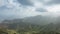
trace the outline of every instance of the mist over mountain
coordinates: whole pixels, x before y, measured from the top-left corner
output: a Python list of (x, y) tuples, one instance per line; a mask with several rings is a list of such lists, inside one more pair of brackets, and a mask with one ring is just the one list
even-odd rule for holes
[(57, 22), (55, 21), (59, 19), (56, 19), (59, 17), (57, 17), (45, 16), (38, 15), (38, 16), (31, 17), (25, 18), (22, 20), (25, 22), (36, 24), (45, 25), (46, 24), (53, 23)]
[(60, 0), (0, 0), (0, 34), (60, 34)]
[(22, 21), (28, 23), (36, 24), (41, 25), (45, 25), (51, 23), (53, 23), (60, 22), (59, 20), (60, 18), (59, 17), (55, 17), (47, 16), (38, 15), (38, 16), (27, 17), (23, 18), (19, 19), (21, 18), (11, 19), (7, 19), (2, 21), (5, 22), (9, 22), (7, 23), (12, 22), (17, 22), (15, 23)]
[(11, 30), (18, 30), (16, 31), (20, 33), (23, 32), (25, 34), (24, 32), (36, 33), (34, 32), (36, 32), (40, 34), (45, 32), (46, 33), (54, 32), (52, 33), (56, 32), (54, 33), (59, 33), (60, 31), (60, 20), (59, 22), (60, 18), (59, 17), (55, 18), (57, 17), (44, 16), (39, 15), (37, 16), (32, 17), (28, 17), (21, 19), (10, 19), (4, 20), (0, 23), (0, 27), (3, 28)]

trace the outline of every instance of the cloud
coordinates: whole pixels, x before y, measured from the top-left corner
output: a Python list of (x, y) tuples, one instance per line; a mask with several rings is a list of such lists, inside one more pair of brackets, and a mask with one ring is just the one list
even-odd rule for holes
[(0, 15), (1, 17), (0, 18), (9, 19), (18, 18), (22, 18), (32, 16), (40, 15), (41, 14), (35, 11), (36, 8), (32, 6), (24, 6), (21, 4), (17, 2), (13, 2), (13, 0), (9, 0), (8, 3), (0, 7)]
[(7, 4), (7, 0), (0, 0), (0, 7), (3, 6)]
[(25, 6), (25, 5), (27, 6), (31, 5), (30, 6), (32, 5), (29, 0), (18, 0), (18, 2)]
[(39, 8), (43, 7), (43, 3), (39, 2), (35, 2), (34, 5), (34, 7)]
[(37, 8), (36, 11), (41, 12), (48, 12), (46, 9), (42, 8)]
[(60, 16), (60, 4), (56, 4), (56, 5), (47, 6), (44, 8), (48, 11), (49, 15), (54, 16), (52, 17), (56, 17)]
[(15, 0), (7, 0), (9, 1), (5, 0), (7, 1), (3, 0), (2, 1), (2, 3), (0, 3), (0, 18), (5, 18), (6, 19), (11, 18), (9, 19), (16, 18), (21, 18), (33, 16), (40, 15), (46, 15), (44, 16), (49, 15), (55, 15), (53, 14), (57, 15), (57, 14), (60, 10), (60, 5), (59, 4), (55, 5), (50, 4), (50, 5), (49, 6), (45, 4), (49, 4), (49, 2), (52, 2), (53, 1), (53, 3), (56, 1), (51, 0), (17, 0), (19, 1)]
[(60, 4), (60, 0), (52, 0), (52, 3)]
[(44, 4), (49, 5), (53, 5), (60, 4), (60, 0), (52, 0), (46, 3)]
[(54, 13), (55, 12), (56, 13), (60, 11), (60, 5), (58, 4), (56, 5), (54, 5), (46, 7), (46, 8), (49, 12), (53, 12)]

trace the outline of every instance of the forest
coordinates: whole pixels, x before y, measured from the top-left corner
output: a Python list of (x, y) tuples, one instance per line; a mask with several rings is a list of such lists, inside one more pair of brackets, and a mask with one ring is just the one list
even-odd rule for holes
[(5, 20), (1, 22), (3, 23), (0, 23), (0, 34), (60, 34), (60, 27), (59, 26), (60, 24), (58, 22), (57, 24), (51, 23), (44, 25), (33, 24), (31, 23), (25, 22), (24, 23), (22, 19), (15, 19), (13, 20)]

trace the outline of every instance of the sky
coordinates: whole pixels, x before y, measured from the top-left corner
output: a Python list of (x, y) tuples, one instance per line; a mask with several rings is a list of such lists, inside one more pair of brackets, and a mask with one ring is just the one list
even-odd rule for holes
[(0, 0), (0, 19), (7, 19), (20, 18), (28, 17), (40, 15), (46, 16), (51, 15), (49, 16), (54, 16), (55, 17), (60, 16), (60, 0)]

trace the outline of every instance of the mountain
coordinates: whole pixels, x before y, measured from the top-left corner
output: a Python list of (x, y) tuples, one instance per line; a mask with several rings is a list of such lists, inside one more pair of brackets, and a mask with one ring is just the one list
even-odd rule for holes
[(59, 17), (57, 18), (49, 16), (43, 16), (39, 15), (37, 16), (32, 17), (28, 17), (21, 19), (17, 19), (5, 20), (1, 22), (4, 23), (9, 23), (7, 24), (11, 23), (9, 24), (16, 23), (23, 23), (30, 24), (41, 25), (41, 26), (46, 25), (52, 23), (60, 22), (59, 21), (60, 18)]
[(47, 16), (43, 16), (39, 15), (40, 16), (28, 17), (23, 19), (19, 19), (7, 20), (2, 21), (2, 23), (0, 23), (0, 28), (10, 29), (11, 30), (15, 30), (20, 33), (24, 33), (22, 32), (26, 33), (24, 32), (35, 33), (40, 33), (38, 34), (45, 33), (52, 33), (50, 32), (55, 33), (57, 33), (55, 32), (60, 33), (60, 20), (59, 22), (60, 18), (58, 18), (60, 17), (56, 18), (56, 21), (54, 20), (55, 18)]
[(26, 22), (35, 24), (44, 25), (51, 23), (54, 23), (56, 18), (49, 16), (43, 16), (39, 15), (37, 16), (24, 18), (23, 21)]

